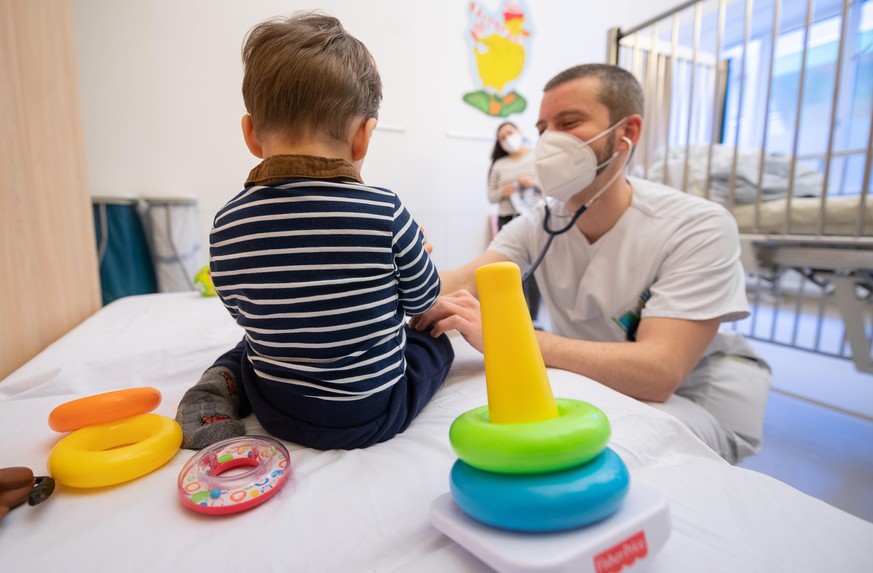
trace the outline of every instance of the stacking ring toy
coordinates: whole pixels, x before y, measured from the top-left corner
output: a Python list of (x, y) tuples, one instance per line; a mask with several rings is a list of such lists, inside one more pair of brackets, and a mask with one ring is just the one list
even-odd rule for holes
[[(253, 508), (270, 498), (286, 483), (291, 472), (289, 452), (279, 440), (264, 436), (246, 436), (220, 441), (196, 454), (183, 466), (178, 479), (178, 495), (185, 506), (195, 511), (212, 515), (231, 514)], [(221, 475), (226, 471), (241, 467), (252, 468), (235, 475)]]
[(142, 414), (115, 421), (81, 428), (62, 438), (51, 451), (48, 461), (49, 470), (54, 479), (68, 486), (86, 488), (101, 487), (131, 480), (155, 470), (171, 459), (179, 449), (182, 439), (181, 427), (175, 420), (156, 414)]
[(450, 475), (451, 493), (456, 503), (470, 516), (489, 525), (510, 530), (531, 532), (554, 531), (585, 526), (609, 517), (618, 510), (629, 488), (629, 473), (623, 461), (612, 449), (606, 448), (601, 454), (588, 463), (575, 468), (544, 474), (518, 475), (481, 471), (459, 460), (455, 462)]
[(103, 393), (67, 402), (55, 408), (49, 415), (48, 423), (51, 428), (58, 432), (69, 432), (82, 428), (140, 414), (145, 414), (155, 409), (161, 403), (161, 394), (157, 389), (150, 387), (141, 387)]
[(456, 418), (450, 429), (450, 439), (453, 449), (461, 460), (479, 469), (494, 472), (514, 474), (532, 474), (564, 470), (591, 460), (606, 447), (611, 433), (608, 418), (600, 409), (586, 402), (567, 399), (555, 399), (560, 417), (535, 422), (513, 423), (489, 423), (488, 406), (483, 406), (469, 411)]

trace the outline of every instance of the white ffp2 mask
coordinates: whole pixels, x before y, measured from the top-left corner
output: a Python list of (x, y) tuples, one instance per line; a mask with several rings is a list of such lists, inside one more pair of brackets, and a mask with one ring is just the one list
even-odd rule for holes
[(611, 132), (622, 123), (624, 119), (585, 142), (567, 133), (547, 130), (540, 136), (535, 149), (535, 168), (543, 194), (565, 203), (578, 193), (588, 187), (596, 177), (598, 169), (607, 165), (617, 156), (617, 151), (608, 159), (598, 166), (596, 155), (589, 145)]
[(517, 134), (512, 134), (507, 136), (500, 141), (500, 144), (504, 151), (510, 154), (514, 153), (518, 151), (522, 148), (523, 141), (521, 135)]

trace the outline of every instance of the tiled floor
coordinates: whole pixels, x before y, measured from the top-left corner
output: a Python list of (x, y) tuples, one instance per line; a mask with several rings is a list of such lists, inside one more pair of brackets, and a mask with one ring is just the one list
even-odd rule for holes
[[(873, 523), (873, 375), (859, 373), (849, 361), (786, 348), (772, 344), (753, 341), (753, 345), (770, 363), (775, 373), (765, 421), (764, 450), (759, 454), (743, 461), (739, 465), (774, 477), (806, 493)], [(819, 403), (810, 403), (807, 398)]]

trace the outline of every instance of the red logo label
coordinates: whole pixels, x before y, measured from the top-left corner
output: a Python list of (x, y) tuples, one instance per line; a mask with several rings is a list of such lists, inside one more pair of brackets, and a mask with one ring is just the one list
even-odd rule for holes
[(595, 572), (600, 573), (617, 573), (625, 567), (633, 564), (637, 559), (641, 559), (646, 557), (648, 553), (646, 539), (643, 531), (640, 531), (612, 547), (596, 555), (594, 558)]

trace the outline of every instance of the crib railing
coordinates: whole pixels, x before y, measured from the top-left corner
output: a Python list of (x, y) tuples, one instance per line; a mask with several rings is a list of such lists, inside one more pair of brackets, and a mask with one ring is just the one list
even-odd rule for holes
[[(867, 240), (873, 233), (870, 192), (873, 157), (873, 98), (865, 85), (873, 80), (873, 54), (868, 46), (873, 39), (873, 3), (849, 0), (754, 0), (692, 0), (634, 27), (609, 31), (609, 62), (625, 67), (639, 79), (646, 95), (645, 130), (633, 162), (634, 172), (647, 178), (655, 164), (663, 163), (658, 177), (688, 192), (690, 185), (692, 161), (694, 147), (708, 146), (701, 194), (712, 199), (714, 154), (719, 147), (732, 149), (725, 204), (731, 210), (737, 203), (737, 190), (740, 180), (758, 189), (753, 204), (755, 220), (748, 231), (777, 235), (797, 235), (793, 214), (798, 193), (798, 175), (803, 167), (820, 172), (815, 226), (802, 234), (818, 236), (837, 234), (827, 231), (828, 205), (834, 198), (848, 195), (856, 198), (855, 221), (837, 235)], [(764, 229), (761, 224), (767, 178), (766, 162), (777, 155), (788, 159), (784, 188), (784, 210), (780, 229)], [(747, 150), (757, 151), (757, 168), (740, 170), (739, 159)], [(671, 156), (684, 155), (684, 161), (668, 161)]]
[(834, 356), (851, 357), (859, 370), (873, 373), (873, 198), (870, 191), (873, 160), (873, 41), (873, 0), (691, 0), (636, 26), (609, 30), (608, 61), (632, 72), (643, 87), (646, 102), (643, 133), (632, 160), (631, 173), (721, 202), (736, 216), (743, 242), (753, 316), (735, 327), (750, 337)]

